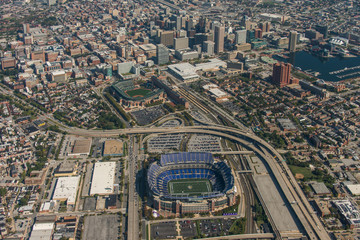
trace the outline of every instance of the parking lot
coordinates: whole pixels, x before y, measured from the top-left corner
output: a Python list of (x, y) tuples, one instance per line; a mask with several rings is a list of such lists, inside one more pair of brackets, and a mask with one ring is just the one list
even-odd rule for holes
[(198, 235), (197, 232), (196, 223), (193, 221), (188, 220), (184, 221), (179, 221), (181, 231), (181, 235), (184, 239), (193, 238)]
[(169, 120), (161, 124), (160, 127), (179, 127), (182, 123), (181, 121), (177, 119), (172, 119), (174, 120)]
[(179, 151), (180, 145), (181, 142), (184, 136), (183, 134), (168, 134), (164, 135), (160, 135), (156, 137), (149, 139), (147, 142), (148, 151), (151, 152), (155, 153), (164, 152), (172, 150), (176, 150)]
[(85, 197), (83, 208), (84, 211), (95, 211), (96, 209), (96, 198), (94, 197), (87, 197), (86, 199)]
[(134, 116), (134, 117), (139, 125), (147, 125), (151, 123), (157, 119), (165, 115), (165, 113), (161, 106), (161, 105), (157, 106), (151, 107), (144, 109), (140, 110), (131, 112), (131, 115)]
[(229, 231), (234, 221), (233, 219), (216, 219), (210, 220), (212, 219), (205, 219), (207, 220), (203, 220), (199, 221), (199, 228), (201, 232), (201, 236), (202, 235), (206, 237), (214, 237), (218, 236), (227, 235), (229, 234)]
[(220, 138), (215, 136), (208, 135), (202, 134), (194, 134), (196, 135), (192, 135), (189, 141), (188, 146), (188, 151), (191, 152), (216, 152), (221, 151), (221, 145)]
[(118, 238), (120, 227), (120, 217), (116, 214), (114, 215), (89, 216), (85, 217), (85, 227), (84, 234), (82, 239), (91, 240), (105, 239), (110, 240), (117, 240)]
[(175, 222), (161, 222), (163, 223), (153, 224), (151, 226), (151, 239), (174, 239), (177, 235)]

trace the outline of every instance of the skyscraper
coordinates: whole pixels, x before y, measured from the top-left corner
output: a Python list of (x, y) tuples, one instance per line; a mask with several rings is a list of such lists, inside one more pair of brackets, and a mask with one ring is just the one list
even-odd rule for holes
[(221, 26), (215, 26), (215, 53), (219, 54), (220, 53), (224, 51), (224, 45), (225, 31), (225, 27)]
[(30, 25), (28, 24), (23, 24), (23, 33), (25, 34), (29, 34), (30, 32)]
[(205, 55), (214, 55), (214, 46), (215, 46), (214, 42), (210, 41), (204, 41), (202, 46), (202, 50)]
[(295, 31), (291, 31), (289, 35), (289, 51), (291, 52), (295, 52), (296, 50), (297, 34), (297, 32)]
[(247, 35), (247, 30), (239, 30), (235, 32), (235, 43), (238, 44), (242, 44), (246, 43)]
[(273, 72), (272, 79), (274, 84), (280, 87), (283, 87), (292, 83), (290, 79), (291, 65), (292, 64), (286, 63), (277, 63), (273, 65)]
[(174, 36), (174, 32), (172, 31), (165, 31), (160, 33), (160, 44), (162, 44), (168, 47), (172, 47), (173, 46)]
[(165, 64), (169, 62), (169, 51), (167, 47), (162, 44), (157, 44), (156, 47), (156, 51), (157, 63), (158, 65)]

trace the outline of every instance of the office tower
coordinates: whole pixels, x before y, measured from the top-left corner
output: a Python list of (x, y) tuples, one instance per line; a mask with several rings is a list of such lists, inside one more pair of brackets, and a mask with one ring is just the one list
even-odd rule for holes
[(265, 32), (270, 32), (271, 26), (271, 22), (266, 22), (265, 26), (266, 24), (266, 28)]
[(176, 22), (175, 20), (176, 24), (176, 30), (180, 30), (182, 27), (182, 21), (181, 17), (176, 17)]
[(184, 30), (180, 30), (176, 32), (176, 37), (178, 38), (183, 37), (187, 37), (187, 32)]
[(255, 40), (255, 31), (253, 30), (247, 30), (247, 43), (250, 43)]
[(149, 25), (151, 26), (149, 26), (150, 28), (151, 31), (154, 27), (155, 25), (155, 22), (154, 21), (150, 21)]
[(175, 38), (174, 41), (174, 48), (175, 50), (184, 49), (189, 47), (189, 39), (186, 37), (182, 37), (184, 38)]
[(261, 39), (262, 37), (262, 30), (260, 29), (255, 29), (255, 39)]
[(225, 31), (225, 27), (219, 26), (215, 26), (215, 53), (219, 54), (220, 53), (224, 51), (224, 43)]
[(295, 52), (296, 50), (297, 36), (297, 32), (295, 31), (291, 31), (289, 35), (289, 51), (291, 52)]
[(167, 47), (162, 44), (157, 44), (156, 46), (156, 50), (157, 64), (160, 65), (165, 64), (169, 62), (169, 52)]
[(246, 43), (247, 35), (247, 30), (239, 30), (235, 32), (235, 43), (238, 44), (242, 44)]
[(195, 25), (195, 23), (193, 19), (188, 19), (186, 22), (186, 30), (189, 31), (193, 29)]
[(214, 55), (215, 43), (212, 41), (204, 41), (202, 47), (203, 45), (202, 50), (205, 55)]
[(30, 25), (28, 24), (23, 24), (23, 33), (25, 34), (29, 34), (30, 32)]
[(316, 30), (322, 34), (323, 34), (323, 38), (326, 39), (328, 38), (328, 26), (326, 25), (318, 25), (317, 27), (316, 25)]
[(289, 84), (291, 84), (290, 76), (291, 68), (291, 64), (287, 63), (277, 63), (273, 65), (273, 74), (272, 79), (274, 84), (280, 87), (283, 87)]
[(160, 44), (162, 44), (168, 47), (172, 47), (173, 46), (174, 36), (174, 32), (172, 31), (165, 31), (160, 33)]

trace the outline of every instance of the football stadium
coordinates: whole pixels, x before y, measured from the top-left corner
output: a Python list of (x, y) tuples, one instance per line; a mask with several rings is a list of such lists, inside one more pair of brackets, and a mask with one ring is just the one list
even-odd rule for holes
[(234, 186), (234, 179), (230, 168), (225, 162), (215, 162), (211, 153), (189, 152), (182, 153), (175, 153), (162, 155), (160, 161), (151, 164), (148, 171), (147, 179), (151, 194), (154, 201), (154, 207), (161, 215), (161, 211), (165, 211), (178, 214), (191, 213), (212, 212), (225, 207), (234, 205), (236, 201)]
[(160, 101), (165, 102), (166, 100), (166, 95), (163, 89), (156, 88), (150, 81), (142, 86), (135, 86), (133, 80), (127, 80), (123, 81), (119, 81), (111, 86), (110, 91), (123, 107), (128, 108), (139, 107), (143, 107), (147, 104), (149, 104), (156, 101)]

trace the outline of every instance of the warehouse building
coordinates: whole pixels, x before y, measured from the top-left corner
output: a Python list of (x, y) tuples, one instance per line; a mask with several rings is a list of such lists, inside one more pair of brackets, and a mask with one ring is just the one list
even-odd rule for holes
[(96, 162), (94, 166), (93, 174), (90, 192), (90, 195), (96, 195), (94, 194), (103, 195), (113, 194), (114, 189), (113, 191), (115, 176), (115, 171), (116, 163), (114, 162)]
[(80, 176), (73, 176), (71, 177), (60, 177), (58, 178), (52, 199), (54, 200), (65, 201), (67, 202), (67, 205), (75, 205), (76, 200), (76, 196), (80, 179)]
[(92, 140), (90, 139), (81, 139), (79, 140), (75, 140), (74, 143), (72, 150), (72, 152), (68, 155), (71, 156), (88, 156), (90, 153), (91, 146)]

